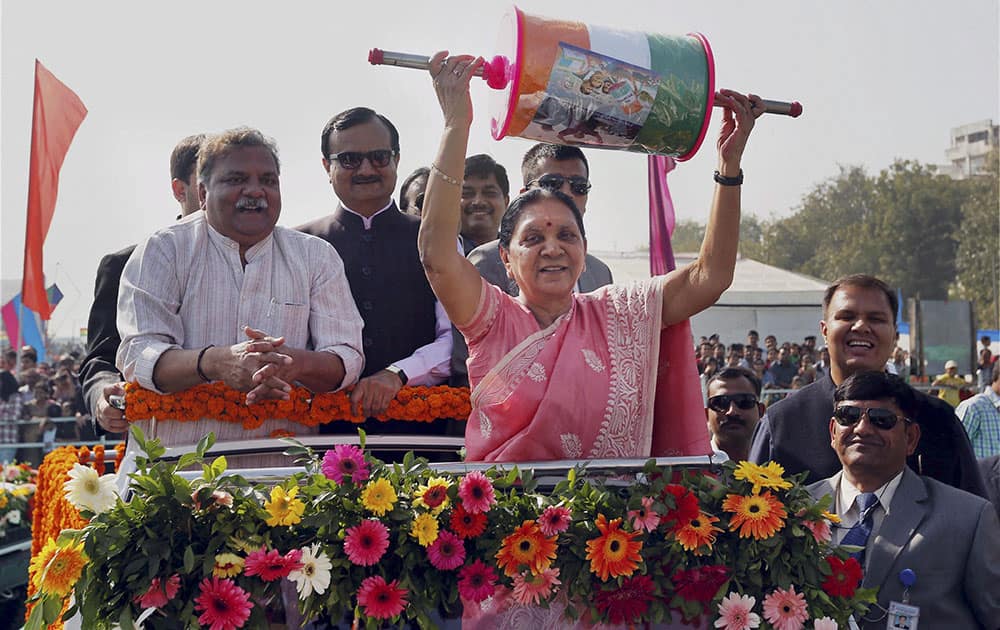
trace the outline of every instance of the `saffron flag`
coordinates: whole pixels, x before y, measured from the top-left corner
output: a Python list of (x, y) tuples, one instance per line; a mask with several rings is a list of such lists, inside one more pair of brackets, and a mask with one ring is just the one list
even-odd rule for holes
[(62, 83), (36, 59), (26, 230), (22, 293), (24, 305), (37, 313), (43, 319), (48, 320), (51, 314), (44, 283), (43, 266), (43, 245), (52, 220), (57, 197), (59, 174), (66, 154), (76, 132), (88, 112), (76, 94)]
[[(710, 455), (712, 451), (693, 346), (693, 338), (689, 319), (661, 329), (654, 410), (654, 430), (652, 452), (653, 456)], [(666, 274), (676, 267), (670, 239), (675, 225), (675, 213), (665, 177), (676, 165), (673, 159), (667, 156), (649, 155), (648, 160), (649, 220), (650, 226), (650, 269), (653, 276)]]

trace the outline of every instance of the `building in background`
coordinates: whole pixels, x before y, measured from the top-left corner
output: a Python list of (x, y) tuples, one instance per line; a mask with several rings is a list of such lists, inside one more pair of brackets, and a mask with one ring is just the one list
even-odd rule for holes
[(951, 129), (951, 145), (945, 152), (948, 163), (939, 167), (939, 172), (947, 175), (954, 179), (965, 179), (972, 176), (985, 174), (986, 170), (986, 159), (988, 154), (1000, 145), (1000, 126), (993, 124), (992, 120), (984, 120)]

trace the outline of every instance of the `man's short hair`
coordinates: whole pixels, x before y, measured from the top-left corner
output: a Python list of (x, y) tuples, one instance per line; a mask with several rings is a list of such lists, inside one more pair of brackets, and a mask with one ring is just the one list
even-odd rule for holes
[(482, 179), (488, 179), (490, 175), (494, 176), (504, 196), (509, 198), (509, 182), (506, 170), (503, 166), (495, 161), (491, 156), (484, 154), (477, 154), (466, 158), (464, 170), (464, 178), (474, 177)]
[(406, 194), (410, 186), (417, 180), (422, 177), (429, 177), (430, 169), (422, 166), (417, 168), (404, 179), (400, 188), (399, 197), (399, 210), (404, 211), (408, 209), (408, 200)]
[(853, 374), (849, 377), (836, 388), (834, 396), (835, 404), (847, 400), (893, 400), (895, 404), (908, 418), (913, 419), (917, 408), (917, 397), (913, 389), (899, 377), (882, 371), (864, 371)]
[(726, 367), (719, 371), (711, 377), (706, 385), (706, 389), (712, 382), (719, 381), (731, 381), (743, 378), (750, 382), (756, 395), (761, 396), (762, 386), (761, 381), (754, 372), (743, 367)]
[(810, 340), (814, 341), (816, 340), (816, 336), (814, 335), (808, 335), (804, 337), (804, 341), (808, 341)]
[(377, 119), (385, 125), (390, 135), (390, 148), (397, 153), (401, 150), (398, 131), (388, 118), (367, 107), (355, 107), (338, 113), (328, 121), (321, 134), (321, 152), (324, 159), (328, 159), (329, 155), (328, 139), (333, 131), (342, 131), (361, 124)]
[(728, 350), (732, 353), (743, 353), (744, 345), (740, 343), (731, 343)]
[(753, 335), (759, 338), (759, 333), (755, 330), (752, 329), (748, 331), (747, 336)]
[(22, 360), (27, 359), (37, 362), (37, 351), (31, 346), (26, 345), (22, 347), (21, 352), (21, 356)]
[(270, 152), (275, 164), (276, 172), (280, 173), (280, 164), (277, 146), (274, 140), (266, 136), (258, 130), (248, 127), (238, 127), (208, 137), (201, 146), (198, 159), (198, 172), (200, 181), (207, 182), (217, 161), (235, 148), (242, 147), (264, 147)]
[(853, 274), (842, 277), (838, 279), (826, 289), (822, 302), (824, 318), (826, 316), (828, 308), (834, 294), (842, 287), (849, 286), (866, 289), (875, 289), (883, 292), (887, 298), (893, 318), (898, 310), (898, 301), (896, 293), (883, 281), (873, 276), (865, 274)]
[(172, 179), (188, 182), (197, 165), (200, 148), (206, 138), (206, 134), (196, 134), (184, 138), (176, 144), (170, 156), (170, 174)]
[(543, 174), (537, 172), (542, 162), (550, 158), (557, 161), (578, 160), (583, 162), (588, 177), (589, 179), (589, 164), (584, 154), (580, 148), (573, 146), (540, 143), (531, 147), (525, 154), (522, 160), (521, 169), (524, 188), (537, 177)]

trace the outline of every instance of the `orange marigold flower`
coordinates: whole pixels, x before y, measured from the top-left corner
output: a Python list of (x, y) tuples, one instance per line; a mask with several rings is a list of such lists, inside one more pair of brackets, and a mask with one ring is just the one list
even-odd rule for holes
[(641, 532), (626, 532), (621, 529), (622, 519), (618, 518), (608, 521), (604, 514), (599, 514), (595, 524), (602, 535), (587, 542), (587, 558), (590, 562), (590, 570), (606, 582), (609, 577), (630, 576), (634, 572), (641, 560), (640, 552), (644, 543), (634, 539), (641, 536)]

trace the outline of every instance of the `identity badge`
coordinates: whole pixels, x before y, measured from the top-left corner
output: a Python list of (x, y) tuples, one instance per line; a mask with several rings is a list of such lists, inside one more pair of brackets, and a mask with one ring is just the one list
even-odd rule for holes
[(919, 607), (892, 601), (889, 606), (888, 613), (887, 630), (917, 630), (918, 626), (919, 611)]

